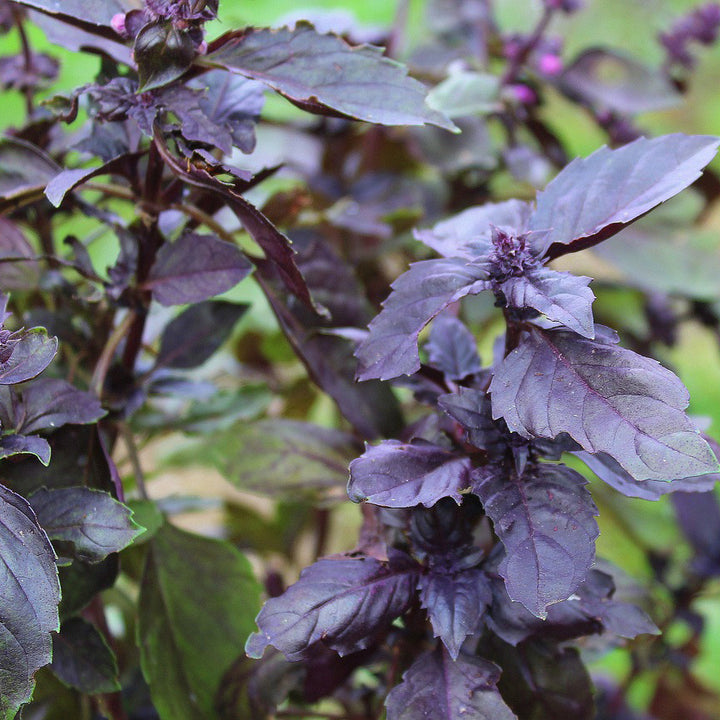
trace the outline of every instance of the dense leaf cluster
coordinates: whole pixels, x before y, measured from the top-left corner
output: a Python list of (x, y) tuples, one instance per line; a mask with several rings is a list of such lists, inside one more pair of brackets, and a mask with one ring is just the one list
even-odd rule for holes
[[(364, 27), (348, 16), (317, 13), (273, 28), (250, 26), (212, 35), (223, 9), (216, 0), (0, 0), (0, 32), (17, 38), (22, 52), (0, 59), (0, 86), (21, 96), (26, 117), (0, 138), (0, 654), (0, 717), (220, 720), (318, 716), (350, 720), (636, 718), (624, 691), (650, 670), (653, 718), (712, 717), (714, 697), (695, 677), (691, 661), (705, 625), (695, 602), (720, 572), (717, 444), (687, 412), (691, 397), (679, 377), (657, 361), (690, 319), (720, 336), (720, 267), (698, 228), (720, 197), (720, 182), (711, 168), (720, 138), (676, 133), (651, 138), (636, 116), (681, 104), (701, 45), (713, 45), (720, 23), (717, 4), (697, 8), (658, 37), (667, 61), (653, 68), (613, 48), (585, 48), (567, 63), (551, 22), (580, 10), (576, 0), (545, 0), (529, 34), (506, 30), (488, 2), (427, 0), (428, 33), (406, 53), (402, 12), (391, 30)], [(642, 588), (595, 554), (604, 515), (623, 518), (622, 496), (651, 500), (672, 512), (684, 551), (658, 551), (630, 521), (624, 531), (649, 570)], [(544, 104), (559, 95), (588, 116), (611, 144), (573, 161)], [(54, 44), (101, 58), (96, 77), (50, 96), (60, 63), (30, 43), (34, 25)], [(627, 646), (632, 668), (621, 683), (591, 677), (586, 661), (640, 636), (657, 635), (683, 622), (692, 638), (679, 648), (671, 635)], [(213, 468), (243, 492), (207, 497), (206, 469)], [(689, 187), (691, 211), (644, 216)], [(358, 537), (332, 537), (350, 509), (362, 513)], [(174, 492), (195, 465), (204, 474), (189, 493)], [(606, 265), (559, 265), (591, 253)], [(203, 511), (222, 515), (205, 533)], [(622, 312), (612, 312), (612, 293), (621, 293)], [(158, 462), (174, 487), (163, 491)], [(679, 681), (704, 693), (675, 692)], [(260, 508), (249, 493), (272, 498)], [(158, 460), (166, 439), (174, 451)]]

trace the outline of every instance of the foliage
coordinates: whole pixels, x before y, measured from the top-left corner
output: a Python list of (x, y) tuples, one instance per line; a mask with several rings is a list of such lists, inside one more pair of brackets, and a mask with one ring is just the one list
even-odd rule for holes
[[(556, 29), (582, 15), (575, 0), (546, 0), (533, 6), (535, 24), (520, 33), (483, 0), (428, 0), (421, 42), (411, 42), (405, 2), (390, 28), (361, 25), (350, 13), (307, 12), (268, 28), (250, 24), (218, 33), (218, 0), (0, 0), (0, 30), (22, 50), (0, 60), (0, 84), (24, 109), (0, 141), (0, 453), (0, 717), (239, 720), (287, 716), (362, 720), (718, 717), (720, 692), (694, 659), (707, 637), (704, 609), (720, 574), (717, 415), (703, 425), (681, 379), (665, 365), (689, 366), (688, 331), (720, 338), (717, 219), (720, 180), (712, 166), (720, 140), (708, 134), (652, 133), (640, 126), (650, 115), (686, 104), (696, 69), (720, 30), (720, 6), (710, 2), (669, 23), (657, 37), (655, 66), (612, 47), (582, 47), (566, 62)], [(99, 59), (95, 78), (63, 88), (56, 46)], [(587, 124), (609, 144), (575, 160), (565, 124)], [(620, 656), (631, 669), (604, 676), (598, 668)], [(189, 472), (191, 491), (174, 493)], [(230, 482), (215, 492), (214, 472)]]

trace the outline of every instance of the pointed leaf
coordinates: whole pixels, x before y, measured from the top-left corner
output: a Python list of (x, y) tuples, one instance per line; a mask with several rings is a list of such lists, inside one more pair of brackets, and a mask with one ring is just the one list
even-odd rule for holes
[(53, 672), (66, 686), (74, 688), (84, 693), (91, 694), (119, 692), (120, 688), (116, 658), (105, 639), (93, 625), (79, 617), (75, 617), (68, 620), (62, 624), (59, 634), (53, 635), (53, 659), (50, 667)]
[(394, 508), (410, 507), (420, 504), (430, 507), (443, 497), (451, 497), (460, 505), (461, 492), (470, 486), (471, 463), (469, 457), (459, 456), (443, 448), (423, 443), (406, 444), (395, 440), (386, 440), (375, 446), (367, 446), (365, 453), (350, 464), (350, 480), (348, 486), (348, 496), (355, 502), (367, 501), (374, 504)]
[(562, 465), (530, 465), (521, 476), (510, 470), (480, 468), (472, 491), (479, 496), (496, 532), (506, 549), (506, 555), (499, 567), (511, 599), (521, 603), (537, 617), (546, 617), (548, 605), (568, 599), (586, 578), (595, 554), (595, 541), (599, 533), (594, 517), (598, 512), (585, 486), (587, 481), (575, 471)]
[(457, 71), (452, 73), (428, 93), (427, 101), (430, 106), (445, 113), (446, 117), (455, 118), (471, 115), (486, 115), (503, 109), (499, 94), (501, 86), (499, 77), (493, 74), (470, 71)]
[(294, 28), (264, 29), (249, 28), (226, 36), (215, 42), (216, 50), (202, 59), (205, 63), (224, 67), (239, 74), (262, 81), (302, 108), (312, 112), (332, 111), (343, 116), (386, 125), (422, 125), (427, 123), (450, 129), (455, 127), (444, 115), (425, 104), (425, 87), (416, 80), (407, 76), (407, 70), (403, 65), (384, 56), (380, 48), (365, 45), (353, 47), (338, 36), (320, 34), (308, 23), (300, 22)]
[(196, 48), (190, 33), (168, 19), (149, 23), (142, 28), (135, 39), (133, 54), (138, 67), (139, 83), (138, 91), (146, 91), (164, 86), (180, 77), (191, 66), (196, 54)]
[(481, 370), (481, 364), (474, 336), (460, 320), (450, 315), (443, 314), (436, 319), (432, 326), (429, 340), (425, 347), (428, 357), (429, 363), (443, 372), (449, 380), (460, 380)]
[(0, 558), (2, 569), (0, 573), (0, 596), (2, 600), (0, 611), (0, 717), (4, 720), (12, 720), (21, 705), (29, 700), (35, 684), (34, 677), (37, 670), (50, 662), (52, 644), (50, 632), (59, 630), (58, 609), (60, 590), (53, 548), (26, 500), (0, 485)]
[(225, 673), (241, 653), (242, 646), (253, 626), (253, 618), (258, 609), (261, 589), (246, 558), (230, 544), (187, 533), (166, 523), (151, 540), (141, 585), (137, 634), (143, 673), (150, 687), (154, 706), (163, 720), (209, 720), (217, 716), (214, 710), (215, 697)]
[(416, 588), (418, 567), (404, 555), (394, 562), (386, 563), (367, 557), (358, 557), (351, 559), (322, 559), (303, 570), (298, 581), (281, 595), (267, 600), (257, 618), (259, 631), (249, 638), (245, 651), (251, 657), (260, 658), (268, 645), (273, 645), (291, 660), (300, 660), (311, 645), (320, 641), (343, 656), (368, 647), (394, 620), (405, 612), (412, 602)]
[[(40, 267), (36, 259), (36, 253), (17, 225), (5, 218), (0, 218), (0, 286), (5, 292), (15, 290), (29, 290), (37, 288), (40, 278)], [(9, 261), (12, 257), (16, 261)]]
[(462, 655), (455, 662), (446, 651), (438, 649), (420, 656), (404, 674), (402, 683), (393, 688), (386, 700), (387, 720), (422, 720), (426, 718), (439, 720), (518, 720), (504, 702), (496, 687), (501, 671), (496, 665), (484, 659)]
[(415, 237), (443, 256), (449, 258), (464, 258), (471, 261), (492, 251), (491, 234), (491, 226), (508, 227), (520, 232), (525, 228), (532, 209), (531, 204), (517, 200), (509, 200), (501, 203), (491, 203), (471, 208), (437, 224), (432, 229), (415, 230)]
[(66, 424), (87, 424), (95, 422), (106, 414), (98, 398), (91, 393), (79, 390), (66, 381), (54, 378), (40, 378), (22, 392), (23, 416), (21, 425), (18, 429), (25, 433), (35, 432), (39, 430), (58, 428)]
[(477, 634), (486, 609), (492, 603), (492, 595), (488, 578), (481, 570), (472, 569), (454, 574), (430, 572), (421, 577), (418, 586), (422, 607), (426, 609), (436, 637), (440, 637), (453, 660), (457, 660), (462, 645), (467, 636)]
[(235, 325), (247, 310), (249, 306), (222, 301), (204, 301), (189, 307), (168, 324), (162, 334), (157, 361), (158, 366), (180, 369), (192, 368), (200, 365), (211, 357), (229, 337)]
[(69, 487), (52, 489), (42, 488), (30, 495), (29, 501), (46, 533), (54, 542), (71, 544), (73, 555), (83, 561), (98, 562), (113, 552), (117, 552), (129, 545), (145, 529), (138, 526), (131, 518), (132, 513), (130, 509), (105, 492), (85, 487)]
[(251, 273), (253, 267), (242, 251), (234, 245), (210, 235), (200, 235), (190, 232), (186, 232), (173, 242), (164, 244), (159, 251), (147, 281), (143, 287), (152, 290), (154, 299), (164, 306), (191, 303), (196, 303), (229, 290)]
[(363, 380), (373, 378), (388, 379), (404, 374), (409, 375), (421, 368), (417, 347), (418, 336), (423, 327), (450, 304), (468, 295), (477, 294), (491, 285), (483, 268), (458, 259), (422, 260), (414, 264), (392, 284), (393, 290), (384, 303), (383, 310), (369, 325), (369, 336), (361, 343), (356, 352), (359, 362), (358, 379)]
[(543, 314), (549, 319), (559, 323), (585, 337), (594, 338), (594, 327), (592, 305), (595, 296), (588, 286), (592, 278), (552, 270), (548, 268), (539, 267), (527, 270), (522, 276), (512, 278), (502, 283), (500, 287), (507, 301), (508, 306), (514, 308), (532, 308)]
[(12, 456), (18, 454), (34, 454), (46, 467), (50, 462), (51, 450), (47, 440), (36, 435), (10, 434), (0, 436), (0, 459)]
[(41, 373), (50, 363), (57, 352), (58, 342), (57, 337), (48, 337), (47, 332), (44, 328), (34, 328), (24, 332), (14, 345), (11, 355), (5, 360), (0, 361), (0, 385), (8, 385), (20, 383), (30, 379)]
[(490, 396), (484, 391), (460, 386), (457, 393), (443, 395), (438, 398), (438, 406), (451, 417), (461, 424), (466, 432), (467, 440), (476, 447), (487, 451), (492, 454), (495, 450), (501, 455), (505, 453), (507, 446), (506, 435), (501, 430), (498, 423), (493, 420)]
[(609, 237), (653, 208), (686, 188), (700, 176), (702, 168), (712, 160), (720, 143), (720, 139), (709, 136), (689, 136), (674, 134), (651, 139), (641, 138), (615, 151), (604, 147), (583, 159), (576, 159), (563, 169), (538, 197), (536, 209), (529, 221), (529, 230), (549, 230), (538, 252), (551, 259), (560, 255), (589, 247)]
[(536, 437), (553, 438), (565, 431), (589, 453), (604, 452), (614, 458), (636, 480), (669, 480), (718, 471), (718, 464), (710, 448), (683, 411), (689, 400), (687, 391), (675, 375), (652, 360), (610, 343), (589, 340), (567, 332), (533, 329), (498, 367), (490, 387), (494, 417), (503, 417), (511, 430), (529, 438)]

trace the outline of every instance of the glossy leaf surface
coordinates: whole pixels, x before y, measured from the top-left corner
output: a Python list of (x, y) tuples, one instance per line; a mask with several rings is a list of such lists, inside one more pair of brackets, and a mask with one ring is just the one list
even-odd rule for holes
[(408, 444), (393, 440), (386, 440), (375, 446), (368, 446), (365, 453), (350, 464), (350, 479), (347, 492), (354, 502), (368, 501), (373, 504), (396, 508), (409, 507), (420, 504), (430, 507), (443, 497), (452, 497), (459, 505), (462, 491), (470, 487), (471, 462), (469, 458), (457, 455), (443, 448), (424, 443)]
[(5, 359), (0, 359), (0, 385), (8, 385), (20, 383), (39, 375), (50, 363), (57, 352), (58, 342), (57, 338), (48, 336), (46, 330), (42, 328), (34, 328), (28, 331), (24, 331), (12, 348), (11, 354)]
[(30, 496), (30, 503), (44, 529), (52, 541), (70, 545), (73, 555), (84, 561), (97, 562), (129, 545), (144, 530), (131, 520), (131, 510), (105, 492), (84, 487), (68, 487), (51, 489), (41, 488)]
[(683, 411), (689, 400), (687, 391), (675, 375), (655, 362), (609, 342), (591, 341), (566, 332), (533, 330), (499, 365), (490, 387), (494, 417), (504, 417), (510, 429), (526, 437), (553, 438), (565, 431), (589, 453), (603, 452), (611, 456), (636, 480), (669, 480), (717, 471), (717, 462), (705, 440), (701, 437)]
[(418, 568), (407, 559), (399, 560), (392, 564), (384, 563), (369, 557), (350, 559), (322, 559), (303, 570), (298, 581), (278, 597), (269, 598), (257, 618), (259, 632), (252, 635), (248, 641), (246, 651), (250, 657), (260, 658), (267, 646), (277, 647), (289, 660), (299, 660), (313, 644), (319, 641), (343, 655), (368, 647), (389, 624), (409, 607), (415, 593)]
[(700, 176), (702, 170), (715, 156), (720, 140), (711, 136), (690, 136), (675, 134), (650, 139), (642, 138), (614, 151), (604, 147), (583, 159), (578, 158), (565, 167), (537, 198), (537, 206), (529, 221), (529, 230), (549, 231), (538, 250), (550, 258), (589, 247), (612, 235), (626, 225), (686, 188)]
[[(292, 29), (248, 29), (227, 37), (220, 47), (205, 58), (204, 62), (225, 67), (242, 75), (262, 81), (306, 110), (320, 112), (328, 109), (347, 117), (388, 125), (420, 125), (428, 123), (451, 129), (453, 125), (444, 115), (425, 104), (425, 90), (422, 84), (408, 76), (405, 66), (383, 56), (381, 49), (370, 46), (353, 47), (337, 36), (320, 34), (308, 23), (299, 23)], [(326, 68), (333, 68), (329, 74)]]

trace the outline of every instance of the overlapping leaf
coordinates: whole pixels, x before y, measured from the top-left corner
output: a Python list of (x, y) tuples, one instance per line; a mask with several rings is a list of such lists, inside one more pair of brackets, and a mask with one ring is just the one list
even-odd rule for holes
[(132, 511), (106, 492), (78, 486), (52, 489), (42, 488), (30, 495), (30, 503), (46, 533), (55, 542), (69, 545), (74, 556), (84, 561), (99, 562), (112, 552), (116, 552), (126, 547), (144, 530), (131, 519)]
[(435, 321), (432, 326), (429, 340), (425, 347), (429, 363), (444, 373), (449, 380), (460, 380), (481, 370), (481, 364), (474, 336), (460, 320), (450, 315), (441, 315)]
[(403, 681), (392, 690), (386, 699), (387, 715), (388, 720), (422, 720), (429, 717), (438, 720), (516, 720), (516, 716), (506, 705), (496, 687), (500, 676), (500, 669), (492, 663), (480, 658), (462, 655), (454, 661), (446, 651), (438, 649), (421, 655), (403, 675)]
[(50, 363), (57, 352), (58, 342), (57, 337), (48, 337), (46, 330), (42, 328), (34, 328), (23, 332), (20, 336), (12, 339), (11, 353), (8, 357), (4, 351), (5, 359), (0, 359), (0, 385), (10, 385), (23, 382), (39, 375)]
[(545, 618), (548, 605), (565, 600), (574, 593), (587, 576), (595, 555), (594, 543), (599, 533), (594, 517), (597, 512), (583, 477), (566, 466), (543, 464), (530, 466), (520, 477), (514, 471), (489, 468), (483, 468), (477, 472), (473, 490), (480, 498), (497, 534), (505, 547), (506, 554), (499, 567), (511, 599), (521, 603), (536, 616)]
[(2, 602), (0, 617), (0, 716), (5, 720), (12, 720), (20, 706), (30, 698), (35, 684), (34, 674), (51, 660), (51, 632), (59, 630), (58, 609), (60, 589), (55, 561), (55, 554), (46, 534), (40, 526), (30, 505), (20, 496), (0, 485), (0, 559), (4, 570), (0, 574), (0, 595)]
[(527, 437), (554, 438), (564, 431), (590, 453), (603, 452), (611, 456), (636, 480), (668, 480), (704, 474), (718, 470), (718, 464), (710, 448), (683, 411), (689, 400), (687, 390), (675, 375), (652, 360), (608, 342), (592, 341), (567, 332), (533, 329), (498, 367), (490, 387), (494, 418), (503, 417), (511, 430)]
[(422, 606), (426, 609), (436, 637), (440, 637), (452, 659), (457, 660), (462, 645), (467, 636), (477, 634), (486, 609), (493, 602), (489, 579), (480, 569), (471, 569), (456, 573), (430, 572), (422, 576), (418, 584), (419, 594)]
[(36, 456), (43, 464), (47, 466), (50, 460), (51, 450), (47, 440), (36, 435), (10, 434), (0, 436), (0, 459), (19, 454), (31, 454)]
[(459, 505), (462, 491), (470, 488), (471, 459), (430, 444), (420, 443), (407, 444), (394, 440), (386, 440), (375, 446), (368, 446), (365, 453), (350, 464), (350, 479), (347, 492), (354, 502), (366, 501), (387, 507), (410, 507), (420, 504), (430, 507), (443, 497), (452, 497)]
[(592, 278), (559, 272), (542, 267), (527, 270), (522, 276), (507, 279), (500, 287), (506, 299), (508, 307), (519, 308), (532, 308), (543, 314), (549, 319), (559, 323), (585, 337), (594, 338), (594, 327), (592, 305), (595, 296), (588, 286)]
[(715, 156), (720, 139), (710, 136), (692, 136), (673, 134), (650, 139), (642, 138), (614, 151), (604, 147), (583, 159), (577, 158), (562, 170), (538, 197), (537, 206), (528, 223), (530, 231), (549, 231), (537, 248), (540, 254), (550, 258), (591, 246), (612, 235), (662, 202), (672, 197), (687, 187), (700, 176), (702, 169)]
[(399, 557), (388, 564), (368, 557), (350, 559), (322, 559), (303, 570), (298, 581), (280, 596), (267, 600), (256, 620), (260, 631), (251, 636), (245, 649), (250, 657), (259, 658), (269, 644), (283, 652), (288, 659), (299, 660), (311, 645), (319, 641), (343, 655), (368, 647), (386, 628), (393, 620), (405, 612), (414, 598), (419, 568), (407, 558)]
[(308, 23), (299, 23), (292, 29), (286, 28), (274, 29), (250, 28), (221, 38), (216, 44), (217, 49), (204, 58), (204, 62), (229, 69), (242, 75), (262, 81), (304, 109), (313, 112), (332, 112), (348, 117), (386, 125), (420, 125), (428, 123), (451, 129), (455, 127), (444, 115), (425, 104), (425, 87), (407, 75), (406, 67), (384, 56), (381, 49), (370, 46), (353, 47), (337, 36), (320, 34)]
[(415, 263), (392, 284), (393, 291), (386, 300), (382, 312), (369, 324), (370, 334), (360, 345), (356, 352), (360, 365), (357, 377), (361, 380), (373, 378), (388, 379), (401, 375), (414, 373), (420, 366), (417, 344), (418, 335), (424, 326), (450, 304), (468, 295), (476, 294), (490, 287), (487, 275), (482, 267), (468, 264), (462, 259), (424, 260)]

